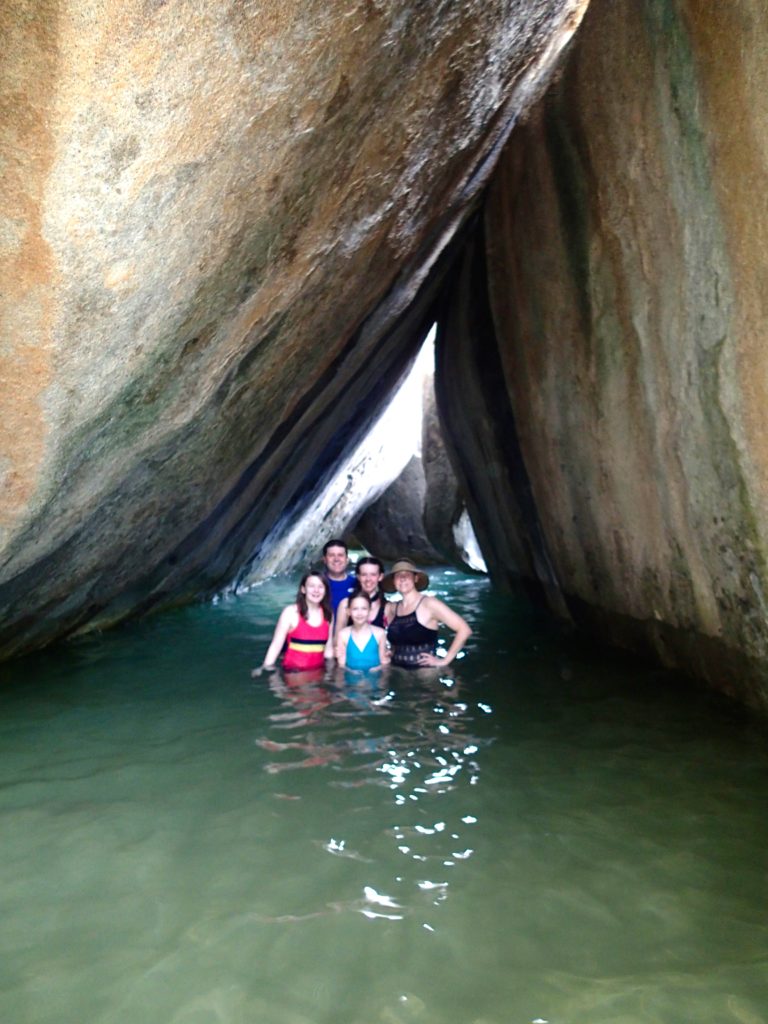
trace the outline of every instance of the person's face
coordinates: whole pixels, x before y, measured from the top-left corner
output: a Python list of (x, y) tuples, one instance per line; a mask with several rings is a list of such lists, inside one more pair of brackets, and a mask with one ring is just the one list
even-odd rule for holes
[(357, 574), (361, 589), (366, 593), (370, 595), (375, 593), (383, 576), (383, 574), (375, 564), (364, 564), (358, 569)]
[(321, 577), (313, 575), (308, 578), (302, 590), (308, 601), (314, 604), (320, 604), (323, 600), (325, 596), (326, 587), (324, 582)]
[(401, 570), (394, 574), (394, 582), (397, 591), (403, 594), (413, 591), (415, 588), (415, 575), (412, 571)]
[(369, 602), (362, 598), (356, 597), (351, 600), (349, 606), (349, 613), (353, 624), (359, 626), (365, 624), (368, 620), (370, 606)]
[(323, 559), (329, 575), (333, 578), (343, 576), (346, 572), (348, 561), (348, 555), (344, 547), (335, 545), (329, 548), (325, 554)]

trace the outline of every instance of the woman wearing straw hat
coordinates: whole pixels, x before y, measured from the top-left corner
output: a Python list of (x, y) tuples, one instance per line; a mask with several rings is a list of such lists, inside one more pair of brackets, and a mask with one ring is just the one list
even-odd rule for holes
[[(401, 597), (400, 602), (389, 602), (386, 607), (387, 635), (392, 651), (391, 664), (405, 668), (442, 667), (451, 663), (462, 648), (471, 634), (471, 629), (464, 619), (436, 597), (421, 594), (429, 584), (428, 576), (408, 559), (399, 559), (382, 581), (382, 590), (389, 592), (397, 591)], [(454, 638), (444, 657), (438, 657), (435, 653), (440, 622), (454, 631)]]

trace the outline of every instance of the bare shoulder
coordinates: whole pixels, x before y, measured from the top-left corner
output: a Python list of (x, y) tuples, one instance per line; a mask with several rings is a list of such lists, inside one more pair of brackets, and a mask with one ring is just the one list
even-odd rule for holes
[(423, 599), (422, 606), (425, 612), (433, 619), (444, 623), (453, 629), (457, 629), (459, 624), (465, 625), (465, 620), (456, 612), (438, 598), (433, 596), (427, 596)]
[(431, 615), (439, 617), (440, 612), (448, 608), (448, 606), (438, 598), (432, 595), (424, 595), (421, 599), (420, 606), (424, 611), (428, 611)]
[(279, 624), (291, 629), (297, 625), (299, 620), (299, 612), (298, 607), (295, 603), (284, 608), (280, 615)]

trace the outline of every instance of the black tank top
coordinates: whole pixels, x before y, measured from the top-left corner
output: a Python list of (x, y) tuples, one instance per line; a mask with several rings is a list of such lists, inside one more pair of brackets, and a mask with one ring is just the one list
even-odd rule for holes
[(373, 620), (370, 620), (372, 625), (378, 626), (384, 629), (385, 621), (385, 602), (380, 594), (376, 598), (379, 602), (379, 608), (377, 613)]
[(412, 612), (401, 616), (396, 614), (387, 631), (387, 637), (392, 649), (392, 664), (403, 667), (412, 668), (419, 667), (419, 654), (424, 653), (434, 653), (437, 642), (438, 630), (425, 627), (417, 619), (416, 610), (421, 602), (422, 598)]

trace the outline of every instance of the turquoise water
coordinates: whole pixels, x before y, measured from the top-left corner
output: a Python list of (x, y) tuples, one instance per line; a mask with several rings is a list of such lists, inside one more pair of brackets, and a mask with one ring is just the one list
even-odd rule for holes
[(528, 1024), (763, 1023), (768, 1005), (768, 938), (766, 873), (768, 768), (765, 728), (729, 703), (687, 687), (668, 674), (587, 650), (513, 601), (493, 595), (486, 581), (441, 573), (435, 589), (470, 620), (476, 632), (454, 675), (423, 680), (395, 673), (377, 685), (327, 684), (297, 691), (248, 674), (264, 653), (277, 611), (292, 595), (293, 583), (276, 579), (238, 598), (169, 614), (0, 668), (0, 1019), (7, 1024), (215, 1024)]

